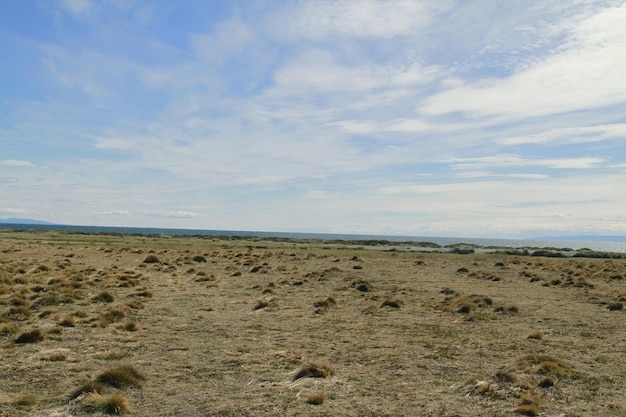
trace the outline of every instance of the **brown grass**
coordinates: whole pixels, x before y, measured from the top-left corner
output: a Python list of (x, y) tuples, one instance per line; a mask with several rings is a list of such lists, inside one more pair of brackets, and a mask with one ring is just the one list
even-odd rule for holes
[(89, 412), (100, 412), (112, 415), (123, 415), (130, 411), (130, 406), (126, 397), (120, 394), (107, 394), (91, 393), (84, 398), (82, 405), (85, 410)]
[(301, 378), (326, 378), (334, 375), (334, 370), (327, 363), (321, 362), (313, 362), (299, 369), (294, 376), (292, 380), (297, 380)]
[(325, 394), (320, 392), (313, 392), (315, 393), (311, 393), (307, 394), (306, 398), (306, 402), (309, 404), (314, 405), (320, 405), (324, 403), (324, 401), (329, 397)]
[(133, 367), (128, 365), (107, 369), (96, 377), (96, 382), (116, 388), (141, 387), (145, 377)]
[[(0, 415), (19, 417), (60, 415), (82, 417), (126, 410), (82, 405), (111, 394), (123, 394), (137, 416), (177, 415), (266, 417), (279, 415), (322, 417), (523, 415), (623, 417), (626, 403), (623, 393), (624, 367), (618, 336), (626, 333), (623, 310), (607, 311), (610, 302), (626, 302), (625, 279), (626, 259), (584, 259), (535, 257), (493, 253), (455, 254), (405, 250), (402, 245), (359, 248), (363, 243), (184, 237), (84, 235), (49, 232), (0, 232)], [(38, 328), (46, 338), (37, 344), (14, 344), (18, 335)], [(21, 393), (34, 393), (38, 400), (30, 405), (16, 404)], [(94, 297), (106, 291), (115, 297), (112, 302), (93, 302)], [(122, 367), (129, 365), (151, 377), (145, 381)], [(142, 263), (148, 253), (158, 257), (158, 264)], [(258, 299), (269, 305), (255, 310)], [(207, 262), (192, 261), (200, 253)], [(270, 309), (271, 298), (281, 305)], [(559, 285), (542, 286), (558, 279)], [(466, 304), (467, 313), (456, 313)]]
[(106, 387), (103, 383), (96, 381), (89, 381), (84, 383), (78, 387), (69, 395), (69, 399), (71, 400), (75, 399), (84, 394), (93, 393), (97, 393), (102, 394), (106, 391)]
[(45, 336), (40, 329), (35, 329), (34, 330), (20, 334), (15, 340), (15, 343), (20, 344), (24, 344), (37, 343), (43, 341), (45, 338)]

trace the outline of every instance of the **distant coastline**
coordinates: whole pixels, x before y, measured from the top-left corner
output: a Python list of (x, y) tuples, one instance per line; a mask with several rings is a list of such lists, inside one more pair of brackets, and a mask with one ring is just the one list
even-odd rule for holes
[[(487, 238), (412, 236), (349, 234), (311, 233), (283, 232), (248, 231), (160, 228), (60, 225), (48, 222), (28, 219), (8, 219), (12, 220), (27, 220), (31, 223), (6, 222), (0, 218), (0, 229), (52, 231), (56, 230), (60, 231), (90, 234), (109, 234), (191, 236), (204, 236), (227, 237), (231, 236), (237, 238), (250, 237), (272, 239), (298, 239), (328, 241), (350, 241), (364, 243), (370, 245), (382, 245), (386, 242), (395, 245), (401, 243), (407, 246), (433, 243), (442, 247), (448, 247), (452, 245), (462, 245), (473, 246), (477, 248), (497, 249), (552, 248), (571, 250), (587, 249), (604, 252), (626, 253), (626, 237), (618, 236), (616, 241), (600, 239), (596, 240), (576, 240), (582, 236), (573, 236), (565, 238), (553, 237), (526, 239), (509, 239)], [(598, 236), (598, 238), (610, 238), (607, 236)], [(589, 239), (595, 236), (584, 236)]]

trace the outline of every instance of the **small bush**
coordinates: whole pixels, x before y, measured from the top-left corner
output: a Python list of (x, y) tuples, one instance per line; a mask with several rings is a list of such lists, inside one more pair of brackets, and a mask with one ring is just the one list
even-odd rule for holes
[(15, 341), (15, 343), (20, 344), (33, 343), (37, 343), (42, 341), (46, 338), (39, 328), (31, 331), (20, 334)]
[(97, 393), (90, 393), (84, 400), (82, 404), (85, 410), (89, 412), (101, 412), (112, 415), (122, 415), (129, 411), (130, 409), (129, 403), (125, 396), (118, 394), (113, 394), (105, 395)]
[(192, 260), (196, 262), (203, 263), (207, 262), (206, 258), (203, 256), (201, 255), (197, 255), (193, 257)]

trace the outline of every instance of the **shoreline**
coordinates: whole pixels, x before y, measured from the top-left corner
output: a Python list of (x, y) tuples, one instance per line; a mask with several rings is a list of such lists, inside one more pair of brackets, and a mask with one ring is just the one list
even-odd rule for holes
[(277, 244), (306, 245), (312, 245), (337, 249), (343, 249), (358, 250), (362, 249), (389, 252), (411, 252), (444, 253), (461, 255), (478, 254), (493, 254), (528, 257), (585, 258), (626, 259), (626, 253), (607, 251), (600, 251), (588, 248), (574, 249), (570, 247), (540, 246), (505, 246), (483, 245), (462, 242), (443, 245), (429, 241), (395, 241), (383, 239), (331, 239), (273, 236), (238, 235), (221, 234), (215, 235), (201, 234), (127, 233), (111, 231), (80, 231), (53, 229), (27, 228), (0, 228), (0, 236), (6, 237), (15, 234), (21, 236), (47, 236), (51, 238), (58, 234), (59, 238), (67, 238), (72, 236), (83, 237), (97, 236), (102, 237), (125, 237), (151, 239), (192, 239), (204, 241), (208, 240), (228, 242), (265, 242)]

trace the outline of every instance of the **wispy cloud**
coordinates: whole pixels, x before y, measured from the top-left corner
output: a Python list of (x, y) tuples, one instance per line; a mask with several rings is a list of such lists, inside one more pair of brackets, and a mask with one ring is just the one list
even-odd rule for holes
[(33, 167), (36, 166), (32, 163), (28, 161), (22, 160), (0, 160), (0, 164), (1, 166), (14, 167)]
[(626, 128), (624, 122), (626, 55), (626, 6), (611, 1), (505, 4), (477, 1), (368, 1), (155, 3), (142, 0), (116, 1), (59, 0), (47, 7), (29, 7), (47, 25), (10, 27), (0, 52), (14, 59), (4, 67), (8, 82), (0, 95), (0, 196), (12, 196), (9, 205), (22, 208), (27, 216), (65, 223), (236, 229), (258, 229), (417, 234), (505, 234), (536, 230), (580, 229), (626, 233), (626, 222), (619, 223), (619, 213), (626, 201), (623, 195)]

